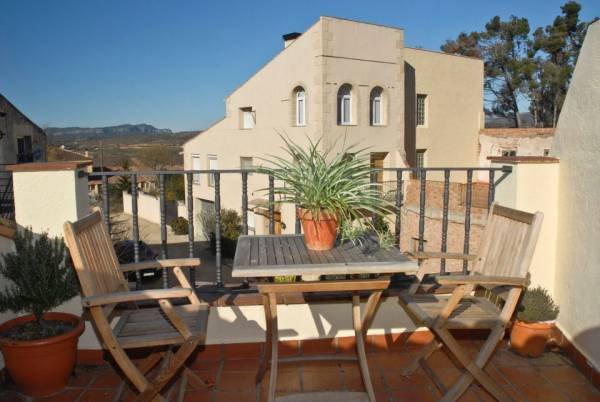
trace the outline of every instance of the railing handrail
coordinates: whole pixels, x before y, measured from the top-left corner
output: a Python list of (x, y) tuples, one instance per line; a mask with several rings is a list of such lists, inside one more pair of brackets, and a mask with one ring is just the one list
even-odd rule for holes
[[(258, 169), (210, 169), (188, 170), (161, 170), (147, 171), (143, 170), (137, 171), (130, 171), (92, 172), (88, 175), (95, 176), (106, 176), (139, 175), (181, 174), (212, 174), (216, 173), (225, 174), (239, 174), (244, 172), (249, 173), (263, 173)], [(383, 171), (396, 172), (400, 171), (404, 172), (431, 171), (438, 171), (443, 172), (447, 170), (454, 171), (499, 171), (508, 173), (512, 172), (512, 166), (508, 165), (504, 165), (500, 167), (448, 167), (402, 168), (373, 168), (372, 170), (375, 172)]]

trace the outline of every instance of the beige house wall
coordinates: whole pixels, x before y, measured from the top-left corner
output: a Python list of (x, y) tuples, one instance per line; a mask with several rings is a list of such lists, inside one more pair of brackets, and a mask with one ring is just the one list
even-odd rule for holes
[[(184, 167), (190, 170), (192, 154), (200, 155), (202, 169), (208, 169), (208, 155), (218, 155), (218, 169), (238, 169), (241, 156), (254, 157), (254, 164), (261, 164), (260, 158), (273, 154), (282, 155), (279, 134), (284, 134), (302, 144), (309, 137), (314, 140), (323, 136), (323, 145), (341, 147), (343, 140), (375, 152), (387, 153), (383, 167), (406, 167), (414, 158), (414, 148), (405, 144), (414, 144), (415, 127), (407, 135), (406, 128), (414, 119), (407, 120), (405, 113), (415, 113), (414, 105), (406, 104), (405, 57), (418, 71), (416, 76), (417, 90), (431, 95), (431, 122), (418, 143), (430, 149), (427, 166), (475, 166), (477, 161), (477, 136), (482, 123), (483, 91), (483, 66), (480, 60), (405, 48), (403, 29), (322, 16), (312, 27), (281, 51), (269, 62), (227, 97), (225, 118), (184, 144)], [(241, 205), (241, 178), (239, 174), (221, 174), (221, 207), (239, 209)], [(342, 84), (352, 85), (352, 124), (340, 126), (337, 121), (337, 93)], [(383, 89), (383, 124), (375, 127), (370, 124), (370, 92), (378, 86)], [(306, 90), (306, 126), (295, 127), (293, 89), (300, 85)], [(266, 198), (267, 179), (258, 174), (248, 178), (249, 199)], [(196, 200), (214, 201), (214, 188), (207, 186), (208, 179), (205, 174), (198, 184), (193, 184), (193, 195)], [(246, 130), (241, 128), (242, 107), (252, 107), (256, 114), (256, 127)], [(293, 208), (284, 208), (283, 217), (288, 232), (294, 229)], [(383, 180), (392, 180), (391, 174), (386, 173)], [(450, 112), (444, 110), (449, 106), (454, 107)]]
[[(416, 94), (426, 94), (426, 117), (425, 125), (416, 127), (416, 149), (426, 149), (425, 167), (468, 167), (477, 166), (478, 150), (478, 132), (484, 126), (483, 105), (483, 60), (412, 48), (404, 48), (407, 71), (414, 71), (415, 91), (414, 101), (416, 104)], [(452, 180), (460, 181), (464, 180), (463, 175), (453, 175)], [(432, 174), (430, 178), (439, 179), (443, 177)]]
[(600, 368), (600, 315), (598, 309), (600, 305), (600, 252), (600, 186), (599, 163), (600, 138), (599, 134), (600, 122), (600, 22), (596, 22), (589, 27), (557, 126), (553, 153), (560, 159), (559, 202), (559, 228), (557, 246), (557, 272), (555, 290), (556, 298), (561, 310), (558, 319), (558, 324), (568, 338), (589, 360), (596, 369)]

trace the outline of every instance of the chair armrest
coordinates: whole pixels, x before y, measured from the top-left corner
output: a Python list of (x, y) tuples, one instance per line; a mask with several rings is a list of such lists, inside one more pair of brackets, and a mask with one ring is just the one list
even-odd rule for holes
[(195, 267), (201, 265), (201, 260), (198, 258), (181, 258), (179, 259), (170, 259), (162, 260), (146, 261), (135, 263), (124, 264), (120, 265), (120, 271), (123, 272), (139, 271), (140, 270), (156, 268), (157, 269), (163, 268), (184, 267)]
[(192, 293), (192, 289), (188, 288), (172, 288), (170, 289), (154, 289), (135, 291), (116, 292), (107, 294), (82, 298), (82, 306), (87, 307), (101, 306), (103, 305), (116, 303), (149, 300), (156, 300), (174, 298), (181, 298), (190, 296)]
[(437, 283), (444, 285), (459, 285), (472, 284), (476, 285), (511, 286), (515, 286), (526, 287), (530, 283), (528, 278), (494, 276), (474, 275), (449, 275), (447, 276), (436, 276), (434, 277)]
[(478, 255), (472, 254), (453, 253), (435, 252), (425, 252), (409, 251), (408, 254), (415, 258), (420, 259), (442, 259), (440, 258), (449, 259), (476, 260)]

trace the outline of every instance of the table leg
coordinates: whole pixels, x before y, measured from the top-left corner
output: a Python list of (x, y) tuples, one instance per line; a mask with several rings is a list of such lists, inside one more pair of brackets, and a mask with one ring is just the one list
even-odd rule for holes
[(360, 298), (359, 294), (354, 294), (352, 298), (352, 316), (355, 333), (357, 354), (360, 370), (364, 385), (370, 401), (375, 402), (376, 400), (369, 372), (364, 341), (364, 335), (366, 332), (367, 328), (363, 328), (363, 320), (361, 319)]
[(268, 295), (263, 295), (263, 306), (265, 314), (266, 331), (265, 346), (260, 364), (255, 380), (257, 384), (261, 382), (268, 366), (271, 355), (272, 331), (273, 330), (272, 323), (272, 318)]

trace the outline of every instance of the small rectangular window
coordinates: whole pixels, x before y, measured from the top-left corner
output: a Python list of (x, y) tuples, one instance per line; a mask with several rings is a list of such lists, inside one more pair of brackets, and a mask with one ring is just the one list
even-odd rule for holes
[(544, 149), (544, 156), (549, 156), (550, 154), (550, 149)]
[(502, 152), (502, 156), (505, 157), (515, 157), (516, 155), (516, 150), (503, 150)]
[[(242, 156), (241, 158), (240, 156), (240, 166), (242, 170), (253, 170), (254, 168), (253, 161), (253, 157), (246, 157)], [(250, 172), (249, 175), (251, 174)]]
[[(191, 157), (191, 169), (195, 171), (200, 170), (201, 170), (201, 161), (200, 156), (196, 154), (192, 154)], [(201, 174), (197, 173), (193, 173), (193, 183), (196, 184), (200, 184), (200, 180)]]
[(417, 126), (424, 126), (426, 123), (426, 99), (427, 95), (422, 94), (418, 94), (417, 97), (417, 108), (416, 112), (417, 114), (416, 116)]
[(372, 124), (375, 125), (380, 125), (381, 123), (381, 100), (380, 98), (376, 98), (374, 99), (373, 100), (373, 109), (372, 113), (373, 119)]
[[(208, 163), (208, 169), (211, 170), (218, 170), (218, 159), (216, 155), (207, 155)], [(214, 175), (213, 174), (209, 174), (208, 179), (208, 185), (213, 188), (215, 183), (214, 179)]]
[[(416, 152), (416, 168), (424, 168), (425, 166), (425, 157), (426, 149), (418, 149)], [(416, 176), (417, 180), (421, 178), (421, 172), (417, 171)]]
[(341, 124), (351, 124), (351, 99), (349, 95), (345, 95), (342, 97), (341, 104)]
[(242, 118), (242, 123), (241, 128), (244, 129), (251, 129), (255, 127), (256, 119), (256, 112), (252, 110), (252, 107), (246, 107), (239, 109), (241, 110)]

